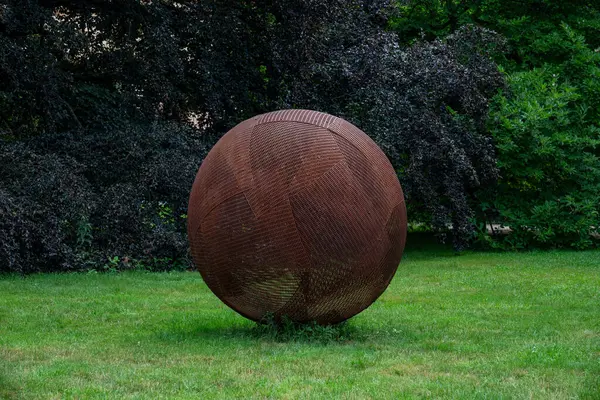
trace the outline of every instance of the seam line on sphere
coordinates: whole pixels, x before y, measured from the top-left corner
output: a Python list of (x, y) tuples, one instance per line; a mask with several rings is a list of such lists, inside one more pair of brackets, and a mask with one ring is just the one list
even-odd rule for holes
[[(207, 279), (208, 273), (203, 269), (194, 263), (194, 265), (199, 272), (201, 276), (204, 283), (215, 296), (226, 305), (233, 310), (244, 317), (251, 320), (258, 321), (249, 314), (238, 309), (235, 304), (227, 300), (226, 296), (224, 295), (222, 291), (216, 291), (207, 283)], [(205, 260), (212, 265), (214, 265), (214, 260), (209, 253)], [(194, 236), (195, 238), (199, 232), (202, 227), (201, 223), (196, 230)]]
[(259, 220), (259, 216), (258, 216), (253, 208), (251, 203), (245, 191), (241, 190), (243, 191), (241, 192), (246, 200), (250, 209), (252, 213), (252, 214), (257, 221)]
[(330, 126), (330, 123), (326, 126), (320, 125), (318, 125), (314, 123), (302, 121), (292, 120), (277, 120), (275, 121), (267, 121), (256, 124), (255, 127), (261, 126), (269, 124), (287, 122), (291, 122), (300, 124), (304, 124), (313, 126), (317, 126), (321, 128), (329, 130), (328, 126)]
[(338, 164), (342, 163), (346, 163), (347, 165), (347, 161), (345, 157), (341, 157), (343, 158), (341, 159), (330, 166), (327, 170), (323, 171), (323, 173), (313, 179), (310, 183), (303, 187), (295, 191), (291, 191), (289, 192), (289, 196), (294, 196), (315, 186), (317, 181), (321, 179), (322, 177), (328, 173), (334, 168), (338, 166)]
[(297, 218), (294, 212), (294, 208), (292, 206), (291, 201), (288, 196), (287, 202), (288, 201), (292, 215), (294, 223), (295, 228), (303, 248), (309, 261), (310, 264), (311, 253), (304, 242), (301, 236), (299, 228), (297, 222)]
[(276, 312), (274, 313), (278, 313), (282, 310), (285, 310), (289, 306), (293, 306), (297, 299), (296, 296), (302, 289), (303, 285), (302, 284), (302, 274), (300, 277), (300, 283), (296, 289), (292, 294), (285, 304), (278, 308)]
[(391, 216), (396, 208), (400, 206), (406, 202), (403, 199), (402, 201), (398, 203), (391, 207), (387, 214), (385, 218), (386, 221), (388, 221)]
[[(207, 276), (210, 275), (206, 271), (194, 263), (194, 265), (200, 274), (204, 283), (215, 296), (226, 305), (237, 313), (250, 320), (259, 321), (254, 318), (250, 314), (240, 310), (235, 306), (235, 304), (227, 300), (226, 296), (224, 295), (222, 291), (215, 291), (212, 286), (208, 284)], [(207, 262), (214, 266), (214, 259), (211, 257), (206, 257)], [(196, 237), (202, 226), (202, 224), (198, 226), (195, 232), (194, 237)]]
[[(334, 135), (342, 139), (348, 143), (350, 145), (359, 151), (363, 156), (369, 160), (370, 160), (369, 156), (352, 142), (345, 137), (338, 133), (328, 128), (327, 130), (329, 131), (331, 135)], [(376, 147), (383, 154), (385, 158), (388, 162), (389, 164), (389, 160), (385, 154), (377, 144)], [(336, 142), (336, 146), (341, 150), (337, 144)], [(335, 138), (332, 137), (334, 140), (335, 142)], [(370, 137), (368, 139), (372, 140)]]
[[(340, 135), (338, 135), (333, 131), (329, 129), (328, 130), (328, 131), (332, 137), (332, 139), (340, 152), (343, 156), (343, 160), (342, 160), (346, 165), (351, 173), (353, 177), (355, 177), (354, 172), (351, 168), (349, 164), (349, 161), (333, 136), (333, 134), (335, 134), (347, 142), (353, 147), (358, 150), (360, 154), (362, 154), (369, 161), (369, 157), (357, 147), (352, 143), (345, 138)], [(350, 185), (354, 190), (357, 190), (356, 183), (355, 179), (353, 179)], [(370, 195), (369, 193), (366, 194)]]
[[(304, 242), (299, 230), (296, 216), (294, 212), (294, 208), (292, 206), (289, 196), (287, 200), (288, 201), (292, 215), (292, 217), (298, 238), (306, 255), (309, 264), (306, 268), (311, 268), (312, 266), (311, 253)], [(302, 290), (303, 286), (302, 280), (291, 297), (284, 305), (277, 310), (277, 312), (286, 308), (292, 301), (296, 299), (296, 294)], [(300, 274), (300, 279), (303, 280), (303, 274)]]
[(336, 118), (329, 114), (323, 113), (319, 111), (310, 110), (306, 109), (284, 109), (262, 114), (259, 119), (265, 122), (270, 121), (296, 121), (300, 119), (309, 120), (308, 122), (312, 124), (314, 120), (317, 116), (325, 118)]
[[(206, 272), (202, 269), (196, 264), (194, 262), (194, 265), (201, 275), (205, 284), (207, 280), (205, 276)], [(209, 264), (214, 264), (214, 260), (210, 257), (209, 256), (210, 254), (204, 248), (204, 252), (207, 253), (204, 259), (211, 263)], [(198, 233), (202, 227), (201, 223), (196, 230), (195, 230), (193, 238), (190, 238), (195, 240), (196, 237), (198, 237)]]
[[(341, 135), (334, 131), (328, 129), (331, 135), (336, 135), (337, 136), (346, 142), (357, 150), (368, 160), (369, 158), (361, 149), (356, 146), (350, 141)], [(404, 197), (399, 203), (391, 207), (389, 211), (386, 216), (386, 220), (389, 219), (392, 214), (394, 209), (400, 205), (405, 203)], [(348, 166), (348, 159), (344, 156), (343, 160), (339, 162), (344, 161)], [(337, 147), (342, 154), (344, 154), (337, 143), (336, 144)], [(352, 188), (356, 189), (356, 185), (352, 184)], [(338, 164), (336, 163), (330, 168), (332, 168)], [(384, 155), (387, 158), (381, 149), (380, 150)], [(335, 142), (335, 138), (331, 137)], [(388, 161), (389, 163), (389, 158)], [(393, 170), (393, 165), (392, 168)]]
[(202, 225), (202, 224), (207, 217), (219, 206), (223, 203), (240, 194), (244, 194), (245, 197), (245, 195), (242, 189), (240, 189), (237, 192), (225, 198), (220, 202), (212, 207), (210, 209), (204, 216), (200, 221), (200, 225)]

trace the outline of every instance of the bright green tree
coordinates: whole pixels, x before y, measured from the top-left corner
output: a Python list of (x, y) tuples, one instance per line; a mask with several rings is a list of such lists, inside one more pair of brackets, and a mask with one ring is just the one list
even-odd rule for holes
[[(391, 25), (405, 44), (421, 38), (426, 40), (445, 36), (467, 23), (479, 25), (503, 34), (508, 43), (508, 49), (495, 56), (503, 66), (508, 78), (508, 89), (494, 99), (489, 128), (495, 139), (500, 177), (497, 186), (488, 186), (477, 194), (481, 202), (478, 217), (483, 239), (495, 246), (517, 248), (535, 245), (589, 247), (597, 244), (597, 228), (600, 224), (600, 164), (599, 160), (600, 120), (600, 5), (597, 1), (577, 0), (566, 1), (554, 0), (510, 1), (490, 0), (406, 0), (400, 2), (398, 16)], [(484, 222), (494, 222), (510, 226), (514, 233), (494, 242), (484, 234)]]

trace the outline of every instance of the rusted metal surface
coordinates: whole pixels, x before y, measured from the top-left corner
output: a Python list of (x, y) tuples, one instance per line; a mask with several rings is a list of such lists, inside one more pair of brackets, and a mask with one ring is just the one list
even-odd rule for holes
[(278, 318), (284, 315), (297, 322), (317, 321), (322, 324), (338, 323), (359, 313), (377, 299), (389, 284), (401, 259), (406, 237), (406, 210), (402, 191), (394, 170), (385, 155), (369, 137), (350, 123), (327, 114), (304, 110), (284, 110), (258, 116), (243, 122), (227, 133), (213, 148), (200, 167), (191, 192), (188, 214), (188, 232), (194, 261), (209, 288), (226, 304), (245, 317), (259, 322), (268, 312)]

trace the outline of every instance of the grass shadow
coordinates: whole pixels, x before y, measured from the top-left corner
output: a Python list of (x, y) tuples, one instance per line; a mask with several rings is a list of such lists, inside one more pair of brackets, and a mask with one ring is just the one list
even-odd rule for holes
[(194, 320), (186, 319), (185, 321), (175, 320), (168, 324), (168, 329), (155, 330), (154, 334), (160, 341), (173, 343), (193, 341), (213, 341), (218, 342), (226, 339), (286, 343), (337, 344), (354, 343), (364, 341), (368, 334), (347, 321), (336, 325), (323, 326), (315, 323), (298, 324), (286, 319), (275, 322), (272, 318), (268, 318), (262, 323), (256, 323), (249, 321), (234, 323), (230, 320), (217, 321), (204, 319), (200, 317)]
[(578, 395), (579, 398), (587, 400), (600, 399), (600, 366), (588, 371), (588, 375), (585, 380), (581, 391)]
[(21, 397), (22, 393), (19, 387), (15, 384), (13, 380), (9, 378), (7, 374), (0, 370), (0, 399), (16, 399)]
[(334, 325), (320, 325), (315, 322), (305, 323), (297, 323), (285, 317), (277, 320), (268, 314), (261, 323), (254, 324), (251, 331), (251, 335), (257, 339), (281, 342), (319, 343), (324, 344), (343, 343), (354, 342), (364, 338), (356, 327), (347, 321)]
[(457, 254), (453, 249), (451, 244), (445, 243), (447, 244), (440, 243), (434, 232), (410, 232), (407, 237), (407, 240), (404, 252), (404, 257), (409, 258), (412, 260), (419, 260), (435, 258), (443, 256), (451, 256)]

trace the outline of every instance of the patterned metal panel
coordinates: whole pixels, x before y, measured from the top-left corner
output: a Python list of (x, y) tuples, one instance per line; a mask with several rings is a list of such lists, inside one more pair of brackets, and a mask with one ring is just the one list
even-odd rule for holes
[(188, 214), (188, 233), (194, 262), (209, 287), (225, 304), (249, 319), (260, 321), (269, 313), (280, 319), (284, 315), (296, 322), (316, 321), (321, 324), (339, 323), (361, 312), (379, 297), (390, 283), (402, 256), (406, 238), (406, 210), (402, 191), (394, 170), (386, 156), (366, 134), (342, 119), (323, 113), (305, 110), (284, 110), (261, 115), (243, 122), (227, 133), (214, 147), (201, 165), (191, 191)]

